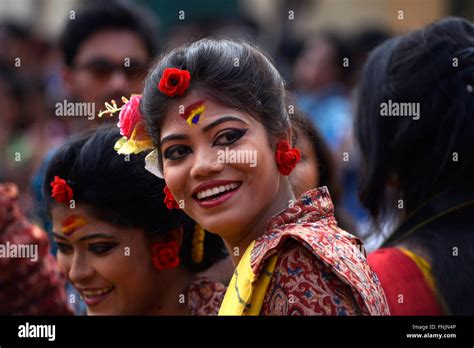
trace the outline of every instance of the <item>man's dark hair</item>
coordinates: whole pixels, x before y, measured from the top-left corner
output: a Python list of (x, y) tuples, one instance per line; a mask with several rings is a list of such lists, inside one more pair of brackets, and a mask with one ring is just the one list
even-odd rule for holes
[(88, 4), (75, 13), (74, 18), (68, 20), (59, 42), (60, 47), (64, 55), (64, 60), (67, 66), (72, 66), (75, 58), (83, 42), (93, 35), (101, 31), (113, 29), (122, 30), (128, 30), (137, 34), (143, 41), (149, 53), (150, 57), (157, 53), (157, 27), (152, 18), (141, 10), (132, 7), (122, 2), (116, 1), (95, 1)]

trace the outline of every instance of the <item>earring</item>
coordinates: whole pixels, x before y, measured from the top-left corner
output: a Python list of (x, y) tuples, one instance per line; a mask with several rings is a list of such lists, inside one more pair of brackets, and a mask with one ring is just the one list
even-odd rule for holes
[(295, 148), (291, 148), (288, 141), (279, 141), (277, 144), (277, 149), (275, 154), (275, 158), (279, 172), (283, 175), (288, 176), (292, 171), (296, 165), (301, 159), (301, 153), (299, 149)]
[(200, 264), (203, 260), (204, 256), (204, 248), (205, 230), (200, 225), (196, 223), (194, 227), (194, 230), (192, 242), (192, 251), (191, 253), (193, 262), (196, 264)]
[(164, 189), (165, 197), (164, 202), (167, 208), (170, 209), (180, 209), (180, 207), (178, 203), (176, 201), (174, 197), (167, 186), (165, 185)]
[(155, 268), (158, 270), (172, 269), (178, 267), (180, 263), (179, 254), (179, 244), (175, 241), (168, 242), (156, 242), (152, 244), (152, 260)]

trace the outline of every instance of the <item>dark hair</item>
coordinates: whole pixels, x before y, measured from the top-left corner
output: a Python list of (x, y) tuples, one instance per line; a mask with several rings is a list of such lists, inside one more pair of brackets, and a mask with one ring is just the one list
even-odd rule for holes
[(118, 226), (140, 228), (151, 238), (158, 235), (165, 235), (171, 230), (182, 226), (184, 230), (184, 237), (180, 254), (183, 265), (194, 271), (202, 270), (207, 268), (225, 255), (223, 243), (219, 237), (206, 232), (204, 260), (196, 265), (191, 262), (191, 246), (194, 227), (194, 222), (177, 210), (168, 210), (164, 203), (164, 180), (158, 178), (144, 168), (145, 153), (125, 157), (117, 154), (114, 149), (114, 145), (121, 136), (118, 129), (114, 126), (106, 126), (82, 134), (72, 139), (58, 149), (48, 165), (43, 186), (43, 193), (46, 198), (49, 212), (55, 202), (51, 197), (51, 188), (50, 184), (56, 175), (66, 180), (73, 190), (76, 204), (84, 204), (90, 213), (101, 220)]
[(76, 13), (74, 20), (68, 20), (60, 39), (59, 45), (64, 55), (64, 60), (67, 66), (72, 66), (75, 58), (82, 44), (91, 36), (98, 32), (111, 29), (126, 30), (136, 33), (143, 41), (151, 57), (156, 54), (157, 46), (156, 36), (157, 32), (156, 25), (146, 13), (122, 2), (113, 0), (109, 1), (100, 0), (91, 2)]
[[(155, 146), (160, 151), (159, 142), (160, 128), (165, 114), (181, 99), (175, 97), (171, 98), (159, 91), (157, 87), (165, 68), (187, 69), (191, 75), (191, 85), (187, 92), (194, 90), (202, 92), (209, 98), (217, 101), (229, 107), (247, 112), (261, 122), (266, 129), (268, 134), (275, 137), (282, 134), (290, 126), (289, 119), (285, 106), (285, 88), (283, 79), (267, 57), (256, 47), (244, 42), (238, 42), (226, 39), (204, 39), (176, 48), (163, 55), (152, 69), (146, 80), (143, 96), (140, 107), (146, 121), (148, 130), (154, 141)], [(161, 155), (159, 157), (161, 166)]]
[[(474, 54), (463, 56), (460, 50), (467, 49), (474, 50), (474, 25), (468, 21), (456, 18), (447, 18), (408, 35), (389, 40), (377, 47), (370, 56), (359, 85), (356, 118), (356, 134), (361, 151), (363, 165), (361, 179), (361, 200), (373, 217), (383, 219), (386, 213), (394, 212), (387, 185), (392, 175), (396, 175), (398, 190), (402, 194), (408, 214), (433, 195), (446, 189), (454, 182), (472, 180), (474, 165), (472, 138), (474, 131), (474, 94), (468, 92), (468, 85), (474, 82)], [(420, 119), (415, 121), (410, 117), (381, 117), (381, 105), (389, 101), (401, 103), (415, 102), (420, 104)], [(461, 160), (457, 162), (451, 160), (455, 151)], [(453, 58), (459, 59), (458, 66), (453, 66)]]
[[(474, 171), (473, 143), (474, 129), (474, 95), (472, 91), (474, 84), (474, 24), (461, 18), (446, 18), (410, 34), (387, 41), (376, 48), (370, 56), (364, 70), (359, 89), (356, 123), (356, 134), (361, 150), (363, 167), (361, 192), (360, 196), (363, 204), (367, 207), (377, 227), (388, 218), (396, 216), (398, 210), (394, 200), (397, 196), (403, 199), (406, 216), (402, 218), (401, 223), (384, 244), (388, 246), (396, 245), (403, 241), (428, 253), (437, 287), (450, 314), (473, 314), (474, 300), (472, 296), (474, 256), (472, 226), (472, 207), (460, 205), (462, 210), (452, 211), (454, 201), (469, 195), (471, 200), (474, 193), (472, 182)], [(414, 120), (410, 117), (381, 117), (381, 105), (389, 101), (402, 103), (413, 102), (420, 104), (419, 120)], [(463, 245), (463, 255), (454, 258), (450, 248)], [(460, 161), (452, 161), (455, 152)]]

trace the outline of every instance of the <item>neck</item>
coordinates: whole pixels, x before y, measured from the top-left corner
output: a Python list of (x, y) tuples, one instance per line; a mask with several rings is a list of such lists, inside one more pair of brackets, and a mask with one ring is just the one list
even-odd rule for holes
[(280, 189), (277, 194), (277, 196), (272, 199), (269, 206), (261, 212), (249, 226), (244, 231), (242, 230), (240, 235), (244, 237), (235, 241), (223, 240), (226, 246), (232, 259), (234, 266), (237, 266), (241, 258), (252, 241), (253, 241), (264, 234), (266, 225), (270, 218), (287, 209), (291, 199), (294, 200), (294, 195), (291, 189), (288, 178), (281, 177), (280, 182)]
[(189, 311), (187, 295), (188, 289), (193, 277), (191, 273), (181, 267), (173, 270), (168, 270), (161, 272), (159, 282), (162, 286), (159, 297), (157, 305), (150, 311), (149, 315), (189, 315)]

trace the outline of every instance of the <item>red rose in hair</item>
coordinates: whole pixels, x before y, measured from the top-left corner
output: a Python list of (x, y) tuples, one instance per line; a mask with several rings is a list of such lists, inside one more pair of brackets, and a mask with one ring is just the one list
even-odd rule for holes
[(176, 68), (165, 68), (163, 74), (163, 75), (158, 85), (158, 89), (162, 92), (168, 96), (172, 97), (176, 95), (181, 96), (185, 93), (189, 86), (191, 77), (189, 71), (185, 70), (181, 70)]
[(139, 108), (139, 102), (142, 96), (138, 95), (134, 95), (125, 105), (122, 106), (119, 116), (119, 121), (117, 125), (120, 129), (120, 134), (128, 139), (129, 139), (136, 125), (142, 118)]
[(51, 182), (52, 192), (51, 197), (55, 199), (57, 202), (62, 203), (69, 203), (70, 201), (73, 197), (73, 192), (72, 188), (68, 185), (66, 181), (62, 179), (57, 176), (55, 176), (53, 182)]
[(179, 245), (175, 240), (170, 242), (153, 243), (152, 248), (152, 260), (155, 268), (159, 270), (170, 269), (176, 268), (180, 263), (179, 254)]
[(174, 197), (171, 192), (167, 186), (165, 186), (164, 189), (165, 197), (164, 202), (167, 208), (170, 209), (180, 209), (180, 207), (179, 205), (174, 198)]
[(276, 152), (275, 157), (277, 164), (278, 169), (282, 175), (288, 176), (294, 168), (301, 158), (301, 154), (299, 149), (295, 148), (291, 148), (288, 141), (278, 141), (277, 148)]

